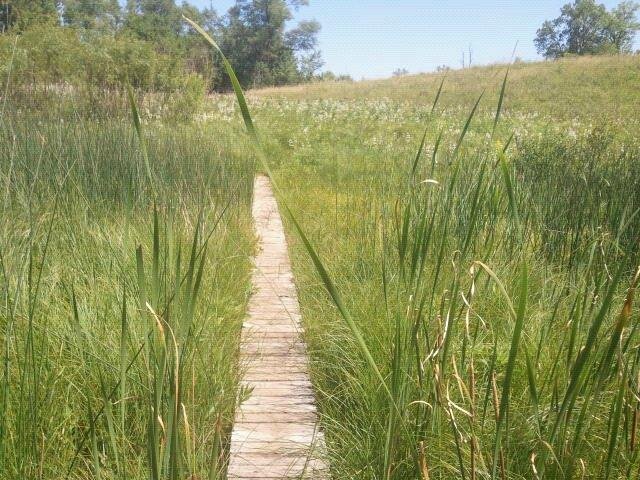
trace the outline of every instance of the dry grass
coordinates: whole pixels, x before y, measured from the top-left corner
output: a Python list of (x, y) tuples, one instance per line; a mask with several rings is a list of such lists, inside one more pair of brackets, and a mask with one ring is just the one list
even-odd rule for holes
[[(570, 58), (551, 62), (517, 63), (511, 66), (508, 95), (504, 107), (505, 111), (515, 111), (551, 115), (564, 118), (600, 116), (604, 105), (608, 115), (628, 117), (634, 116), (640, 103), (640, 55), (632, 56), (603, 56)], [(322, 82), (298, 86), (253, 90), (252, 94), (262, 97), (295, 100), (331, 99), (336, 100), (369, 100), (385, 98), (402, 103), (430, 105), (443, 73), (430, 73), (380, 80), (371, 80), (355, 82)], [(498, 64), (448, 72), (442, 99), (444, 106), (468, 105), (473, 102), (482, 88), (486, 88), (489, 92), (498, 92), (507, 65)], [(495, 104), (492, 99), (485, 102), (488, 108)]]

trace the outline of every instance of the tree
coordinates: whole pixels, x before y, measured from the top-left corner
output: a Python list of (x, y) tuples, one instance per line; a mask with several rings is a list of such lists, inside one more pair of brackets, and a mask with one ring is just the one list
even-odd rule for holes
[(285, 38), (286, 43), (293, 51), (311, 51), (316, 49), (318, 41), (317, 40), (317, 36), (321, 29), (319, 22), (313, 20), (311, 21), (301, 21), (296, 28), (291, 30), (286, 33)]
[(289, 48), (295, 52), (298, 64), (298, 68), (300, 75), (304, 80), (308, 80), (312, 79), (324, 64), (321, 53), (317, 48), (318, 42), (317, 36), (321, 28), (319, 22), (313, 20), (311, 21), (301, 21), (297, 27), (286, 33), (285, 37), (285, 41)]
[(633, 49), (634, 38), (637, 30), (640, 29), (640, 24), (637, 20), (637, 15), (640, 5), (631, 1), (623, 1), (612, 11), (609, 17), (606, 32), (609, 42), (615, 47), (617, 51), (625, 53), (631, 53)]
[[(218, 80), (221, 78), (222, 71), (217, 68), (209, 46), (202, 40), (201, 36), (188, 27), (183, 22), (184, 28), (182, 34), (183, 52), (187, 69), (198, 74), (205, 80), (208, 90), (212, 90), (217, 87)], [(181, 8), (182, 14), (188, 18), (194, 20), (214, 37), (218, 35), (220, 24), (220, 19), (213, 8), (207, 8), (200, 10), (196, 7), (184, 3)]]
[(59, 23), (59, 12), (61, 8), (61, 0), (7, 0), (0, 3), (0, 32), (8, 31), (9, 29), (16, 28), (21, 31), (32, 24), (45, 23)]
[(122, 20), (120, 5), (117, 0), (64, 0), (63, 5), (63, 20), (65, 25), (81, 28), (86, 30), (115, 31), (119, 26)]
[(319, 52), (317, 52), (317, 34), (321, 26), (315, 21), (302, 22), (294, 29), (287, 31), (286, 26), (293, 17), (293, 10), (308, 4), (307, 0), (236, 0), (235, 5), (229, 10), (222, 23), (220, 30), (221, 46), (228, 55), (242, 84), (246, 86), (279, 85), (290, 83), (305, 77), (311, 77), (322, 65)]
[(605, 53), (630, 53), (632, 49), (634, 36), (640, 26), (636, 18), (640, 5), (631, 1), (624, 1), (609, 12), (603, 4), (597, 4), (595, 0), (575, 0), (574, 2), (564, 5), (561, 10), (561, 15), (552, 21), (545, 21), (538, 31), (534, 42), (538, 52), (548, 58), (557, 58), (568, 54), (581, 55), (593, 55)]
[(274, 85), (288, 83), (296, 76), (295, 60), (293, 52), (286, 44), (284, 39), (286, 22), (292, 19), (292, 13), (286, 1), (282, 0), (238, 0), (235, 7), (230, 10), (231, 21), (228, 33), (232, 34), (238, 33), (238, 29), (244, 33), (240, 36), (233, 39), (237, 49), (237, 43), (246, 43), (246, 48), (238, 50), (241, 56), (240, 60), (241, 76), (245, 77), (246, 84), (249, 76), (255, 85)]
[(548, 20), (544, 22), (540, 29), (538, 29), (536, 38), (534, 41), (538, 53), (543, 55), (546, 58), (560, 58), (566, 51), (562, 34), (559, 30), (561, 23), (558, 19), (551, 21)]
[(161, 45), (163, 50), (172, 50), (170, 44), (172, 39), (176, 39), (182, 30), (182, 24), (181, 11), (175, 4), (174, 0), (128, 0), (127, 5), (127, 13), (125, 25), (126, 30), (136, 38), (143, 40), (151, 41)]
[(301, 55), (298, 61), (298, 66), (299, 72), (301, 79), (307, 81), (311, 80), (315, 78), (317, 74), (324, 64), (320, 51), (315, 50), (307, 54)]

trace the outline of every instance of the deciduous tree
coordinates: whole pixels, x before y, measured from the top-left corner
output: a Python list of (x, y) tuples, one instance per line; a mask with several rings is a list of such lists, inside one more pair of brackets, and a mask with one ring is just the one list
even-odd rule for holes
[(575, 0), (574, 2), (564, 5), (561, 10), (561, 15), (552, 21), (545, 21), (538, 31), (534, 42), (539, 53), (548, 58), (557, 58), (568, 54), (581, 55), (592, 55), (606, 53), (628, 53), (632, 50), (634, 37), (640, 25), (637, 20), (637, 13), (640, 7), (637, 3), (630, 1), (624, 1), (609, 12), (604, 5), (598, 3), (594, 0)]
[(0, 32), (5, 32), (12, 28), (21, 30), (27, 27), (31, 24), (42, 23), (55, 23), (59, 22), (59, 12), (61, 8), (61, 0), (6, 0), (0, 2)]
[(109, 31), (114, 32), (122, 22), (122, 12), (118, 0), (64, 0), (63, 5), (63, 18), (64, 24), (89, 30)]
[(286, 26), (293, 17), (293, 10), (307, 4), (307, 0), (237, 0), (224, 19), (220, 33), (222, 46), (232, 62), (240, 80), (245, 86), (276, 85), (290, 83), (305, 77), (310, 77), (322, 64), (319, 52), (317, 52), (317, 37), (320, 27), (316, 21), (301, 22), (296, 28), (287, 31)]

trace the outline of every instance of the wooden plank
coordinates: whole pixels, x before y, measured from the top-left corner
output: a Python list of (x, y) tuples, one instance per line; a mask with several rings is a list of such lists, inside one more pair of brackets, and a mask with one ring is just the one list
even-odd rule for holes
[(263, 381), (304, 381), (309, 379), (306, 371), (299, 369), (298, 371), (290, 370), (283, 372), (275, 372), (266, 370), (258, 371), (251, 369), (249, 369), (245, 372), (243, 381), (253, 383)]
[(308, 362), (305, 346), (301, 336), (301, 315), (287, 249), (286, 240), (276, 201), (267, 177), (257, 177), (254, 186), (253, 216), (259, 241), (259, 251), (254, 260), (253, 284), (254, 292), (248, 304), (248, 314), (243, 327), (240, 349), (240, 365), (245, 373), (242, 384), (252, 393), (237, 409), (231, 441), (228, 479), (255, 479), (298, 478), (321, 479), (329, 478), (323, 435), (319, 428), (313, 388), (308, 375)]
[[(261, 395), (251, 395), (243, 404), (236, 414), (236, 418), (241, 418), (244, 406), (257, 406), (262, 405), (265, 407), (265, 411), (270, 411), (270, 409), (280, 406), (288, 406), (293, 407), (309, 405), (313, 405), (314, 401), (314, 396), (311, 394), (301, 395), (294, 397), (287, 395), (269, 395), (266, 393), (261, 393)], [(236, 422), (239, 427), (241, 422)]]
[(270, 454), (276, 456), (284, 456), (282, 455), (292, 456), (305, 457), (310, 448), (309, 445), (302, 443), (296, 443), (289, 441), (280, 440), (266, 444), (263, 442), (246, 442), (236, 446), (232, 445), (230, 453), (232, 461), (236, 456), (240, 458), (247, 455), (256, 454)]
[(258, 453), (241, 457), (236, 460), (238, 465), (243, 471), (243, 477), (239, 477), (234, 475), (229, 475), (229, 479), (236, 478), (319, 478), (318, 474), (325, 474), (326, 467), (323, 463), (312, 460), (308, 461), (298, 456), (276, 456), (269, 454), (263, 454)]

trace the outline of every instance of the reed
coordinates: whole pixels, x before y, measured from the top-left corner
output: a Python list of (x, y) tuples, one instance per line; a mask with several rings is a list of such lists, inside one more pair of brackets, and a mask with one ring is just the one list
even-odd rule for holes
[[(138, 478), (167, 479), (224, 478), (227, 436), (238, 397), (235, 357), (249, 282), (249, 258), (253, 248), (249, 211), (253, 175), (258, 169), (270, 174), (285, 212), (312, 368), (333, 477), (401, 479), (634, 478), (639, 474), (638, 441), (639, 382), (638, 314), (633, 301), (639, 279), (640, 145), (633, 135), (633, 93), (621, 99), (601, 65), (613, 65), (613, 71), (634, 67), (634, 59), (590, 59), (548, 64), (476, 69), (441, 77), (412, 77), (402, 80), (404, 90), (389, 82), (310, 87), (306, 98), (296, 89), (245, 93), (234, 79), (233, 66), (224, 62), (236, 95), (215, 97), (195, 123), (168, 126), (145, 118), (132, 91), (129, 95), (133, 128), (115, 119), (90, 120), (65, 113), (61, 124), (8, 105), (0, 133), (0, 247), (0, 358), (0, 469), (2, 478)], [(568, 86), (592, 64), (593, 86), (573, 95)], [(613, 118), (612, 99), (620, 100), (624, 122)], [(532, 74), (541, 77), (534, 93), (530, 87)]]
[(160, 479), (222, 478), (239, 374), (234, 361), (249, 284), (249, 259), (254, 245), (249, 213), (254, 165), (227, 135), (212, 140), (210, 126), (145, 124), (137, 115), (136, 129), (116, 120), (102, 122), (62, 117), (63, 122), (38, 121), (27, 113), (13, 112), (1, 120), (0, 179), (2, 190), (0, 240), (0, 281), (2, 296), (0, 319), (2, 371), (0, 379), (0, 478)]

